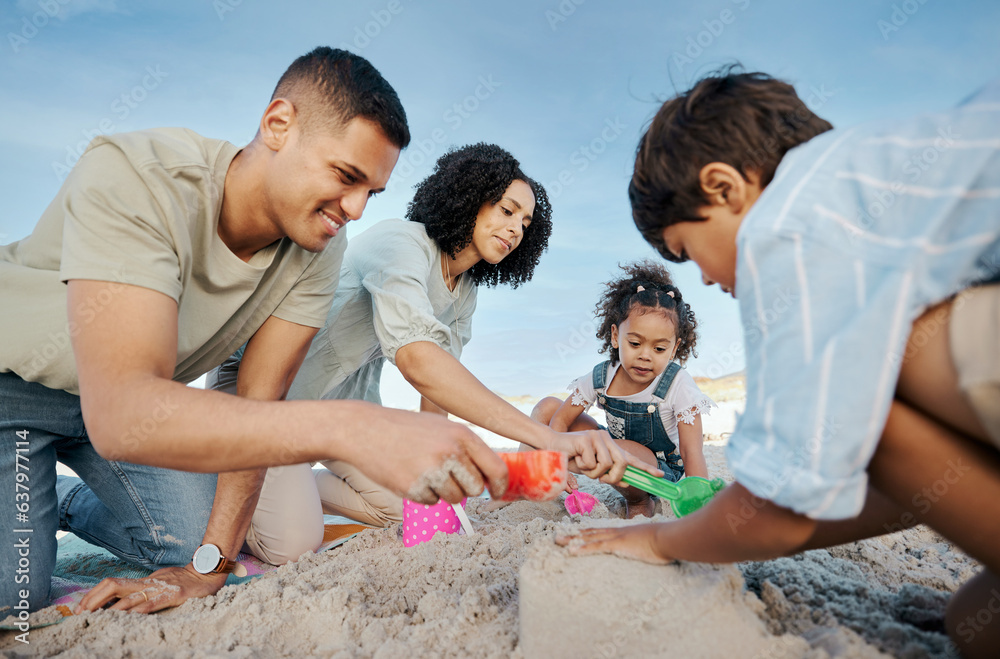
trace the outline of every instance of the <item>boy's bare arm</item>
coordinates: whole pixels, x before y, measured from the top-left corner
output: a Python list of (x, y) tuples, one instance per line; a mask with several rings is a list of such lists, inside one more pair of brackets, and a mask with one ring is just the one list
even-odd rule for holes
[(743, 486), (735, 483), (720, 493), (702, 509), (676, 521), (605, 529), (586, 529), (581, 532), (582, 544), (572, 544), (573, 536), (557, 538), (559, 545), (570, 545), (573, 554), (611, 553), (658, 564), (679, 560), (726, 563), (750, 560), (765, 560), (784, 555), (802, 546), (812, 535), (818, 522), (754, 496)]
[[(177, 345), (177, 305), (171, 298), (146, 288), (88, 280), (73, 280), (68, 283), (68, 304), (81, 391), (81, 404), (89, 435), (97, 451), (107, 458), (197, 472), (234, 471), (336, 458), (351, 463), (402, 497), (425, 475), (453, 458), (474, 476), (469, 482), (489, 481), (491, 490), (505, 491), (506, 470), (502, 461), (470, 430), (434, 415), (420, 415), (357, 401), (255, 401), (218, 392), (194, 389), (172, 381)], [(450, 479), (441, 486), (449, 499), (460, 500), (463, 488)], [(99, 312), (88, 317), (81, 312), (88, 299), (99, 300)], [(144, 423), (153, 430), (138, 437), (129, 430)]]
[(710, 562), (732, 562), (748, 560), (765, 560), (782, 555), (803, 545), (813, 533), (817, 521), (757, 497), (739, 483), (732, 483), (702, 509), (675, 522), (659, 525), (657, 532), (658, 543), (674, 559)]

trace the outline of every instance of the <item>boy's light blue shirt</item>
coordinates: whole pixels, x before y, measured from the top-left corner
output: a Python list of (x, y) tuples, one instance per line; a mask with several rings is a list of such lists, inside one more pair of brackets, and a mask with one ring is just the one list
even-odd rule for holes
[[(748, 404), (731, 439), (726, 457), (737, 480), (756, 495), (817, 519), (845, 519), (860, 513), (866, 496), (867, 467), (885, 425), (913, 322), (929, 307), (979, 282), (1000, 280), (1000, 80), (949, 112), (828, 132), (787, 153), (775, 177), (743, 221), (738, 235), (737, 290), (745, 336)], [(997, 327), (982, 329), (997, 338)]]

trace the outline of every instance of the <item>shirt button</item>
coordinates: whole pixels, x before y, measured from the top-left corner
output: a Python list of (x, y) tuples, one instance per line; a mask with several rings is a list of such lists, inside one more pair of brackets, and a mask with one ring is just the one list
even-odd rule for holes
[(647, 411), (650, 413), (652, 413), (656, 411), (656, 406), (652, 404), (651, 404), (647, 407)]

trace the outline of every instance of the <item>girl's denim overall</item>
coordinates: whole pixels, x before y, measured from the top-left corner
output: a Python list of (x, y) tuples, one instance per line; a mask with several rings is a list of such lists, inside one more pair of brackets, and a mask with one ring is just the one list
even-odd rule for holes
[[(593, 386), (597, 394), (599, 407), (604, 408), (607, 418), (608, 430), (613, 438), (631, 440), (649, 448), (656, 457), (658, 467), (665, 472), (665, 479), (676, 482), (684, 475), (684, 468), (677, 447), (669, 437), (663, 425), (657, 402), (642, 403), (630, 402), (606, 396), (603, 390), (606, 386), (607, 375), (611, 365), (611, 361), (606, 361), (594, 367), (593, 374)], [(663, 374), (653, 395), (661, 400), (664, 399), (681, 367), (675, 362), (671, 362)]]

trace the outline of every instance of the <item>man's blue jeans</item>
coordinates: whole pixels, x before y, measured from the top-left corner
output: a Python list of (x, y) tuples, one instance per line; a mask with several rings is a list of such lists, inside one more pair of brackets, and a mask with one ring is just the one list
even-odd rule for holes
[[(216, 475), (191, 473), (105, 460), (93, 449), (84, 426), (79, 396), (24, 381), (14, 373), (0, 373), (0, 592), (0, 619), (12, 612), (4, 607), (38, 609), (47, 605), (56, 552), (56, 530), (70, 531), (132, 563), (149, 568), (187, 564), (203, 538), (214, 498)], [(56, 477), (57, 460), (74, 470), (81, 478)]]

